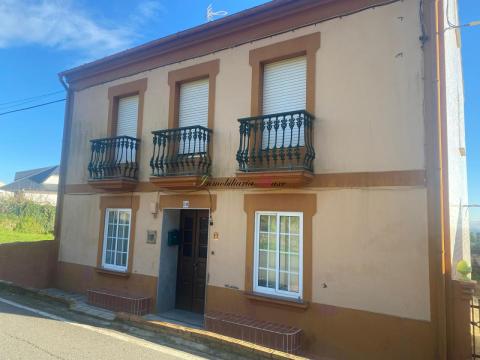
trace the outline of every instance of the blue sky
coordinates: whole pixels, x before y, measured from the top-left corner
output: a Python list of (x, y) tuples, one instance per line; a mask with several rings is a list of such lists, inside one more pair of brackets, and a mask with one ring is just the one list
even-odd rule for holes
[[(0, 113), (20, 107), (7, 102), (62, 90), (57, 74), (61, 71), (89, 61), (163, 36), (195, 26), (206, 22), (206, 8), (213, 1), (213, 11), (225, 10), (232, 13), (266, 2), (259, 0), (184, 0), (180, 1), (152, 0), (129, 1), (125, 0), (47, 0), (43, 1), (21, 0), (0, 0)], [(0, 117), (0, 182), (12, 182), (15, 171), (58, 164), (60, 160), (61, 142), (63, 128), (64, 102)], [(64, 93), (59, 93), (22, 106), (64, 98)]]
[[(206, 7), (213, 1), (214, 10), (225, 10), (232, 13), (266, 2), (261, 0), (184, 0), (180, 1), (152, 0), (129, 1), (125, 0), (51, 0), (47, 1), (19, 0), (0, 0), (0, 113), (20, 107), (15, 103), (4, 103), (62, 90), (56, 73), (82, 63), (206, 22)], [(0, 117), (0, 182), (10, 182), (13, 178), (15, 171), (51, 165), (59, 163), (63, 123), (64, 103), (52, 105)], [(480, 26), (463, 29), (462, 36), (465, 94), (466, 131), (470, 203), (480, 204), (480, 168), (480, 49)], [(459, 0), (461, 23), (480, 19), (480, 0)], [(64, 98), (64, 94), (60, 93), (20, 105), (27, 106), (36, 103)], [(472, 210), (471, 214), (480, 219), (480, 210)]]
[[(480, 204), (480, 95), (480, 68), (479, 64), (480, 54), (480, 26), (470, 27), (462, 29), (462, 52), (464, 83), (465, 107), (465, 123), (467, 154), (467, 162), (469, 197), (469, 204)], [(476, 0), (460, 0), (459, 7), (461, 24), (477, 20), (480, 20), (480, 1)], [(470, 208), (470, 213), (471, 219), (476, 223), (480, 222), (480, 208)]]

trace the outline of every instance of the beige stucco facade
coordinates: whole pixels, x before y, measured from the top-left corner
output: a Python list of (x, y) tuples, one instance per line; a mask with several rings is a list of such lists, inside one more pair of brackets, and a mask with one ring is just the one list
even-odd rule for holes
[(107, 133), (108, 103), (108, 87), (147, 77), (148, 81), (144, 107), (140, 170), (140, 181), (148, 181), (150, 173), (149, 161), (153, 150), (151, 131), (167, 128), (169, 100), (168, 72), (215, 59), (220, 59), (220, 69), (216, 79), (216, 103), (214, 121), (212, 177), (234, 176), (237, 166), (235, 157), (239, 142), (237, 118), (250, 116), (250, 101), (252, 75), (249, 60), (249, 50), (316, 32), (321, 33), (321, 44), (317, 53), (314, 139), (316, 146), (315, 172), (326, 173), (423, 169), (424, 161), (422, 53), (418, 39), (418, 7), (415, 0), (397, 3), (311, 26), (209, 55), (163, 67), (76, 92), (72, 124), (72, 135), (69, 156), (78, 165), (67, 169), (67, 184), (85, 184), (88, 179), (87, 167), (90, 155), (89, 140), (105, 137)]
[[(217, 93), (214, 124), (212, 177), (233, 177), (237, 167), (235, 159), (239, 139), (237, 119), (250, 115), (251, 68), (248, 60), (249, 50), (315, 32), (321, 32), (321, 45), (317, 55), (316, 91), (314, 136), (317, 156), (314, 167), (316, 173), (367, 172), (422, 169), (424, 165), (422, 99), (422, 54), (418, 40), (418, 12), (416, 2), (407, 0), (340, 19), (330, 21), (188, 61), (156, 69), (133, 76), (83, 90), (75, 94), (71, 142), (69, 160), (77, 165), (67, 168), (67, 184), (84, 184), (88, 181), (89, 140), (107, 136), (108, 88), (126, 82), (147, 77), (148, 83), (145, 99), (140, 161), (140, 181), (148, 181), (150, 173), (149, 162), (152, 152), (151, 131), (167, 128), (168, 100), (169, 89), (167, 80), (169, 71), (216, 59), (220, 59), (220, 70), (216, 80)], [(425, 188), (392, 188), (375, 189), (308, 189), (317, 194), (318, 209), (313, 221), (313, 301), (321, 303), (422, 320), (429, 320), (429, 299), (426, 206)], [(221, 239), (209, 242), (215, 256), (209, 256), (210, 284), (221, 287), (229, 285), (244, 289), (246, 215), (243, 210), (243, 190), (223, 190), (217, 192), (217, 211), (213, 212), (214, 224), (210, 235), (217, 231)], [(66, 194), (65, 200), (59, 260), (96, 267), (99, 226), (99, 194)], [(161, 230), (161, 215), (154, 218), (150, 212), (150, 203), (156, 201), (157, 192), (141, 193), (132, 272), (152, 276), (158, 276), (159, 245), (146, 244), (146, 230)], [(324, 290), (320, 285), (325, 283), (328, 287)]]
[[(88, 183), (89, 140), (106, 137), (109, 103), (108, 88), (139, 79), (147, 78), (147, 89), (144, 94), (143, 125), (141, 133), (139, 183), (148, 183), (151, 171), (149, 163), (153, 150), (151, 131), (168, 128), (169, 98), (168, 72), (219, 59), (214, 113), (212, 177), (234, 177), (238, 167), (235, 158), (239, 143), (237, 119), (251, 115), (252, 69), (249, 62), (250, 50), (313, 33), (320, 33), (320, 47), (316, 55), (314, 140), (316, 156), (314, 163), (314, 174), (340, 174), (424, 171), (426, 166), (425, 145), (426, 141), (424, 95), (424, 54), (420, 43), (419, 0), (397, 2), (311, 25), (188, 60), (152, 69), (75, 92), (67, 159), (66, 177), (59, 254), (59, 261), (95, 268), (98, 264), (98, 244), (101, 231), (99, 198), (116, 194), (75, 190)], [(244, 291), (247, 253), (247, 214), (244, 208), (244, 195), (266, 193), (273, 197), (285, 193), (315, 194), (316, 210), (312, 218), (312, 303), (389, 316), (395, 319), (419, 321), (421, 327), (428, 328), (431, 318), (431, 279), (429, 273), (429, 240), (427, 192), (426, 184), (395, 186), (337, 186), (288, 189), (209, 189), (216, 198), (216, 208), (211, 213), (213, 225), (209, 228), (208, 263), (208, 286)], [(155, 230), (161, 235), (164, 209), (152, 215), (152, 204), (157, 203), (160, 196), (169, 196), (171, 192), (148, 189), (131, 193), (141, 197), (136, 220), (132, 273), (157, 278), (160, 270), (161, 238), (154, 244), (146, 243), (147, 230)], [(186, 201), (192, 193), (184, 192)], [(203, 189), (198, 194), (208, 194)]]

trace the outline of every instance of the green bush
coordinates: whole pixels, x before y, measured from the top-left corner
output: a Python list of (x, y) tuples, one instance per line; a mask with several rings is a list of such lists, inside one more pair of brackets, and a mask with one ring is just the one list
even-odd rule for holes
[(27, 233), (32, 233), (41, 234), (46, 233), (45, 230), (44, 226), (38, 222), (35, 218), (31, 217), (22, 217), (14, 229), (14, 231), (18, 232)]
[(20, 219), (16, 216), (7, 214), (0, 213), (0, 229), (9, 230), (9, 231), (13, 231), (17, 225)]
[[(16, 231), (44, 233), (53, 233), (55, 217), (55, 207), (51, 205), (46, 205), (38, 204), (28, 199), (15, 197), (13, 198), (0, 199), (0, 227), (8, 229), (12, 229)], [(32, 231), (31, 229), (36, 229), (36, 231)]]

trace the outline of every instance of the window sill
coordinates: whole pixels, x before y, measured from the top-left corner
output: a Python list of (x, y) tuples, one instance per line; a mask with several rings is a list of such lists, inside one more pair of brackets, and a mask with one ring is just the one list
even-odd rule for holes
[(249, 300), (269, 303), (284, 306), (292, 307), (300, 309), (305, 310), (309, 307), (309, 303), (301, 300), (292, 299), (278, 296), (264, 294), (256, 292), (249, 292), (247, 291), (243, 293)]
[(95, 269), (97, 273), (99, 273), (105, 275), (109, 275), (114, 276), (127, 278), (129, 277), (131, 273), (129, 272), (125, 272), (113, 270), (108, 269), (100, 267), (96, 267)]

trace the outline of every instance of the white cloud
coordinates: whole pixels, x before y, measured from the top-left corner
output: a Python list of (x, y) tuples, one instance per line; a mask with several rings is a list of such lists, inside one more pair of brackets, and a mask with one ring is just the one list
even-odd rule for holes
[(155, 14), (165, 11), (158, 1), (150, 0), (142, 1), (128, 19), (120, 25), (116, 26), (103, 24), (86, 11), (78, 7), (70, 0), (44, 0), (40, 1), (26, 0), (0, 0), (0, 48), (28, 44), (34, 44), (61, 49), (80, 50), (85, 57), (92, 58), (106, 55), (129, 47), (138, 36), (136, 32), (141, 25), (153, 18)]
[(138, 16), (138, 17), (142, 19), (140, 21), (148, 20), (155, 17), (157, 14), (166, 12), (166, 8), (160, 3), (157, 1), (152, 0), (148, 0), (140, 3), (137, 8)]

